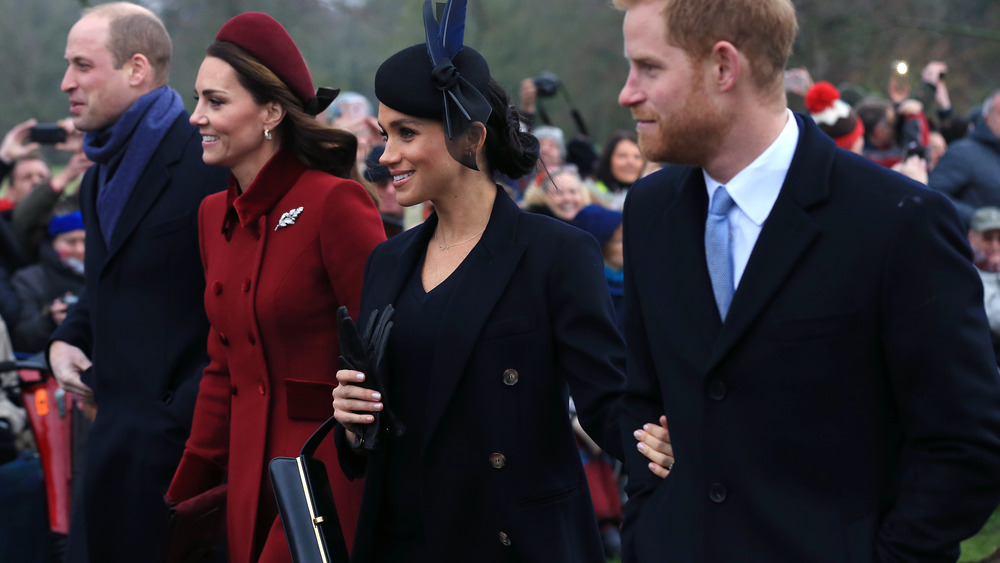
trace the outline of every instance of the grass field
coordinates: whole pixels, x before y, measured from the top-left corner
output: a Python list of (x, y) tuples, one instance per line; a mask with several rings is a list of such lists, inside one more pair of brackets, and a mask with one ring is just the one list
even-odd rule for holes
[(1000, 561), (998, 554), (1000, 547), (1000, 508), (990, 518), (978, 534), (962, 543), (962, 551), (959, 562), (980, 563)]

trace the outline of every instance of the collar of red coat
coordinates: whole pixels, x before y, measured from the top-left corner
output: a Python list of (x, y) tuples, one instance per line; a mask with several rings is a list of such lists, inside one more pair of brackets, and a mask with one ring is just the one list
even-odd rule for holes
[(285, 195), (307, 168), (292, 152), (281, 148), (262, 168), (248, 188), (241, 195), (236, 177), (231, 173), (229, 179), (227, 197), (227, 210), (223, 225), (223, 232), (226, 233), (232, 221), (238, 220), (243, 228), (255, 228), (260, 217), (270, 212), (281, 198)]

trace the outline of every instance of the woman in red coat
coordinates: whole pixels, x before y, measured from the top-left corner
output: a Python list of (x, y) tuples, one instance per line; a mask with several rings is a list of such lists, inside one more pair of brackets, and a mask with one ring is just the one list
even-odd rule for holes
[[(203, 374), (191, 435), (167, 496), (172, 503), (186, 500), (228, 480), (228, 541), (230, 562), (291, 560), (267, 472), (267, 464), (274, 456), (295, 456), (306, 439), (333, 412), (328, 398), (335, 384), (339, 353), (335, 313), (339, 305), (358, 312), (365, 260), (374, 246), (385, 238), (375, 202), (356, 179), (356, 140), (352, 135), (320, 124), (312, 117), (328, 105), (337, 92), (321, 89), (317, 95), (302, 56), (284, 28), (269, 15), (247, 12), (230, 20), (219, 32), (200, 69), (196, 83), (198, 103), (190, 121), (203, 133), (204, 162), (230, 168), (229, 190), (204, 199), (199, 216), (201, 253), (206, 276), (206, 309), (211, 325), (208, 346), (211, 361)], [(316, 452), (328, 468), (343, 530), (349, 543), (355, 531), (362, 484), (348, 482), (338, 468), (332, 439)]]

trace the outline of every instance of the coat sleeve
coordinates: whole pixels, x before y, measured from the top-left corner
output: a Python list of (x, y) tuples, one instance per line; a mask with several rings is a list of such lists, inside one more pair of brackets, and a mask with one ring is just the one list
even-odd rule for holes
[(646, 423), (658, 421), (660, 414), (666, 414), (669, 422), (669, 413), (664, 413), (662, 393), (654, 366), (642, 310), (631, 267), (629, 225), (630, 205), (634, 198), (628, 198), (624, 212), (625, 298), (625, 339), (628, 345), (626, 378), (621, 407), (621, 434), (623, 443), (625, 468), (628, 479), (625, 486), (629, 501), (624, 506), (622, 531), (623, 561), (630, 561), (629, 556), (635, 556), (631, 546), (636, 527), (634, 523), (641, 513), (649, 496), (664, 481), (647, 469), (648, 460), (635, 448), (636, 442), (632, 433)]
[(14, 208), (12, 216), (12, 225), (20, 243), (30, 257), (37, 257), (40, 246), (45, 240), (45, 236), (47, 232), (47, 223), (51, 214), (61, 195), (53, 190), (48, 182), (41, 182)]
[(605, 451), (617, 459), (623, 457), (619, 426), (619, 404), (624, 378), (625, 347), (614, 320), (614, 312), (603, 268), (603, 258), (595, 239), (581, 232), (577, 236), (568, 238), (556, 252), (548, 284), (551, 314), (557, 349), (558, 367), (561, 377), (568, 382), (581, 424), (591, 438)]
[[(363, 188), (355, 182), (345, 181), (329, 194), (325, 203), (324, 212), (329, 219), (325, 221), (320, 237), (324, 264), (339, 303), (347, 307), (349, 314), (359, 322), (362, 287), (370, 254), (377, 244), (385, 240), (384, 230), (380, 216), (371, 198)], [(354, 453), (347, 442), (344, 428), (338, 424), (333, 431), (341, 469), (350, 480), (363, 477), (366, 465), (365, 458)]]
[(324, 265), (339, 303), (347, 307), (349, 313), (357, 321), (360, 310), (361, 294), (366, 263), (369, 255), (376, 245), (385, 240), (385, 233), (379, 213), (371, 198), (361, 185), (345, 179), (329, 192), (324, 203), (324, 220), (320, 232), (320, 244)]
[(56, 326), (49, 312), (50, 303), (46, 302), (45, 290), (48, 285), (41, 270), (41, 266), (33, 266), (22, 270), (15, 274), (11, 281), (17, 299), (20, 303), (20, 313), (17, 319), (13, 319), (8, 323), (11, 340), (15, 350), (19, 352), (37, 352), (43, 349)]
[(940, 160), (928, 178), (928, 187), (948, 195), (963, 220), (967, 225), (975, 209), (970, 205), (959, 200), (963, 192), (970, 187), (975, 163), (970, 162), (966, 151), (960, 150), (948, 151)]
[(881, 318), (885, 363), (898, 416), (905, 431), (893, 488), (896, 501), (886, 509), (879, 527), (875, 545), (877, 560), (955, 561), (959, 554), (959, 541), (976, 533), (1000, 501), (1000, 382), (983, 307), (983, 286), (971, 263), (965, 233), (948, 204), (938, 197), (914, 196), (901, 202), (900, 218), (884, 262)]
[[(231, 395), (230, 377), (225, 347), (221, 343), (219, 333), (214, 327), (210, 327), (207, 344), (207, 349), (210, 360), (203, 372), (193, 418), (191, 434), (186, 443), (184, 453), (166, 495), (169, 501), (179, 502), (189, 499), (222, 483), (227, 471), (229, 450)], [(215, 225), (219, 224), (218, 218), (206, 218), (206, 204), (203, 200), (199, 210), (199, 239), (203, 268), (207, 271), (209, 257), (206, 248), (206, 224)]]

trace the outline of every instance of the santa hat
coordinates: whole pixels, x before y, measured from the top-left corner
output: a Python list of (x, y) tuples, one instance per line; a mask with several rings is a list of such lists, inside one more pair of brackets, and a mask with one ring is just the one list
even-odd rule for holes
[(832, 138), (839, 147), (849, 150), (864, 133), (864, 126), (855, 111), (841, 99), (840, 92), (829, 82), (822, 81), (814, 84), (806, 93), (804, 103), (812, 118), (821, 129)]

